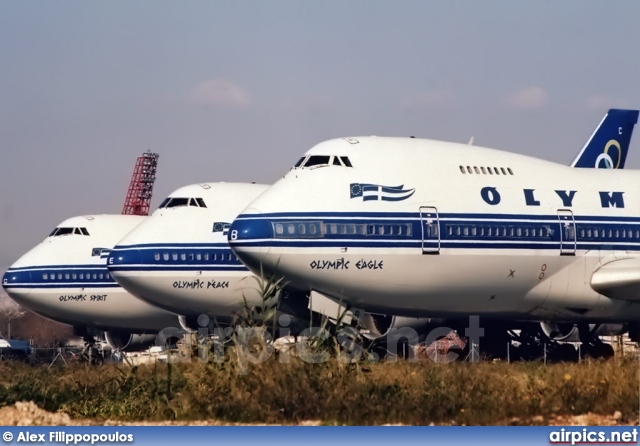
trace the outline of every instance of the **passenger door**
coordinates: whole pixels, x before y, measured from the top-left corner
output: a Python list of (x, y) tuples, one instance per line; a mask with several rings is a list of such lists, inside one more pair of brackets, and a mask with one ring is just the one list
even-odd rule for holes
[(576, 231), (574, 215), (571, 210), (563, 209), (558, 209), (558, 216), (560, 228), (560, 255), (575, 255), (576, 249)]
[(440, 250), (440, 223), (436, 207), (426, 206), (420, 208), (421, 231), (422, 235), (422, 254), (439, 254)]

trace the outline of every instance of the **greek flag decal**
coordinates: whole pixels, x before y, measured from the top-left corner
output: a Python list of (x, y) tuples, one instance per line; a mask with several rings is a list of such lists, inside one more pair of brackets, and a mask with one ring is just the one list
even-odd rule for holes
[(108, 257), (110, 252), (110, 249), (97, 247), (98, 248), (92, 248), (92, 252), (91, 255), (95, 257), (96, 256), (98, 256), (103, 259)]
[(350, 199), (362, 197), (363, 201), (376, 201), (380, 200), (385, 201), (401, 201), (407, 199), (413, 195), (415, 191), (415, 188), (409, 189), (404, 189), (404, 185), (396, 186), (385, 186), (376, 184), (362, 183), (352, 183), (350, 186)]
[(213, 225), (213, 232), (222, 232), (224, 236), (228, 234), (228, 232), (229, 228), (231, 224), (226, 222), (214, 222)]

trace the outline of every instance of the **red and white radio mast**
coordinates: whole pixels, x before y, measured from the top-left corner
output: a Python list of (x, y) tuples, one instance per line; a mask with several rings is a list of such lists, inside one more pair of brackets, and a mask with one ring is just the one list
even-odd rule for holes
[(124, 215), (140, 215), (145, 216), (149, 214), (150, 204), (153, 192), (153, 188), (155, 181), (159, 154), (148, 151), (137, 158), (132, 177), (127, 194), (122, 213)]

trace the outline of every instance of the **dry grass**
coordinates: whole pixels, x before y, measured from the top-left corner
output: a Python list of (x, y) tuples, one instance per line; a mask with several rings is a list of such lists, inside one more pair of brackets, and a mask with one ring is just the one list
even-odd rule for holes
[(5, 406), (20, 401), (32, 401), (48, 411), (62, 410), (74, 417), (131, 421), (187, 420), (214, 419), (233, 422), (260, 423), (295, 423), (305, 420), (322, 420), (327, 424), (421, 424), (454, 422), (458, 424), (505, 424), (514, 417), (522, 419), (591, 413), (609, 415), (619, 410), (623, 421), (638, 419), (638, 362), (630, 360), (617, 359), (606, 362), (593, 361), (580, 364), (500, 363), (469, 363), (436, 364), (430, 362), (412, 363), (408, 362), (348, 365), (332, 360), (322, 364), (309, 364), (292, 357), (289, 363), (280, 363), (275, 357), (262, 364), (250, 364), (246, 375), (240, 375), (234, 362), (219, 364), (188, 363), (147, 365), (132, 368), (120, 365), (92, 367), (81, 365), (48, 368), (8, 362), (0, 363), (0, 405)]

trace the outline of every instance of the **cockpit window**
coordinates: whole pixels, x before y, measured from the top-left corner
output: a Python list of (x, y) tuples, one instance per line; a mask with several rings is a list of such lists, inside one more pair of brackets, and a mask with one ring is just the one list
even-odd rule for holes
[(203, 199), (201, 198), (190, 198), (189, 201), (189, 206), (197, 207), (201, 207), (206, 208), (206, 206)]
[(74, 228), (68, 227), (56, 227), (50, 235), (50, 237), (60, 236), (73, 234), (74, 232)]
[(317, 155), (310, 155), (312, 156), (302, 158), (295, 164), (294, 168), (303, 168), (312, 167), (331, 166), (329, 165), (337, 166), (352, 167), (350, 160), (345, 156)]
[(325, 165), (329, 165), (330, 157), (331, 156), (317, 155), (313, 155), (315, 156), (310, 156), (307, 160), (304, 165), (304, 167), (321, 166)]
[(89, 233), (87, 229), (83, 227), (84, 228), (61, 227), (57, 227), (50, 233), (49, 237), (61, 236), (66, 235), (70, 235), (72, 234), (89, 236)]
[(169, 200), (165, 205), (166, 208), (171, 208), (184, 206), (188, 206), (189, 199), (187, 198), (176, 198), (174, 197)]
[(169, 197), (163, 201), (159, 208), (172, 208), (186, 206), (198, 207), (202, 207), (206, 208), (203, 198), (191, 198), (173, 197)]
[(353, 167), (348, 157), (344, 156), (339, 157), (344, 165), (344, 166), (349, 167)]

